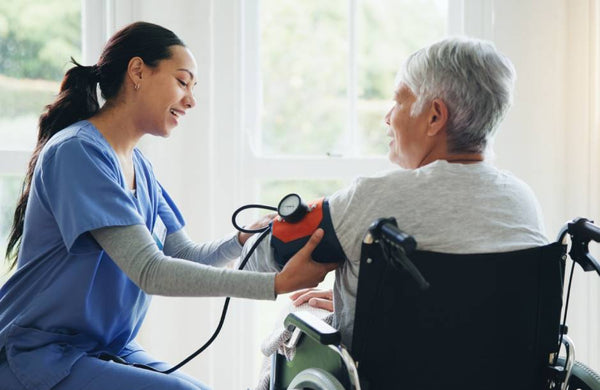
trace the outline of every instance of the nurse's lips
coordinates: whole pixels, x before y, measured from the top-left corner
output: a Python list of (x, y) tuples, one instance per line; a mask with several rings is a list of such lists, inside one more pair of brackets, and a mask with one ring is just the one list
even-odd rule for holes
[(169, 110), (172, 117), (173, 118), (175, 123), (177, 124), (179, 123), (178, 121), (181, 116), (185, 115), (185, 111), (183, 110), (172, 108)]
[(177, 118), (179, 118), (181, 116), (185, 115), (185, 111), (176, 109), (171, 109), (170, 112), (173, 115)]

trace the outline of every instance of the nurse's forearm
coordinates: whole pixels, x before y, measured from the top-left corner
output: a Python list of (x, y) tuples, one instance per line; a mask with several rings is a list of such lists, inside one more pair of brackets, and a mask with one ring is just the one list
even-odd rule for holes
[(275, 281), (275, 273), (259, 273), (217, 268), (167, 256), (160, 252), (146, 227), (142, 225), (132, 225), (101, 228), (90, 232), (98, 243), (131, 280), (143, 290), (149, 294), (172, 296), (228, 296), (257, 299), (275, 299), (274, 285)]
[(198, 244), (191, 241), (183, 228), (166, 237), (163, 251), (165, 255), (193, 261), (198, 263), (219, 266), (225, 265), (232, 260), (238, 258), (242, 249), (237, 237), (237, 233), (233, 233), (228, 237), (221, 240)]

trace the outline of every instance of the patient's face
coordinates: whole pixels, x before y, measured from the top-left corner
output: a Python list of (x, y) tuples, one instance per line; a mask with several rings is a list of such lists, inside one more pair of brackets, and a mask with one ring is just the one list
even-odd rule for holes
[(413, 169), (419, 167), (426, 156), (427, 144), (426, 140), (427, 118), (427, 110), (414, 116), (411, 116), (411, 109), (416, 100), (416, 96), (412, 92), (405, 84), (400, 83), (394, 94), (394, 102), (392, 107), (385, 117), (385, 121), (388, 126), (387, 135), (392, 138), (389, 144), (389, 152), (388, 156), (390, 160), (404, 168)]

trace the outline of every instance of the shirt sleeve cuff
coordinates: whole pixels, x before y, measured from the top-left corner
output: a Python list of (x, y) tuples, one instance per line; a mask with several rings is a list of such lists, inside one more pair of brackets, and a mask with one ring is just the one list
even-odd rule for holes
[(239, 232), (236, 231), (232, 233), (232, 237), (231, 239), (235, 244), (235, 248), (236, 248), (241, 252), (243, 245), (240, 243), (239, 238)]
[(225, 237), (224, 241), (222, 241), (221, 250), (225, 258), (230, 259), (234, 259), (239, 257), (242, 251), (243, 247), (240, 243), (238, 239), (237, 232), (233, 232)]
[(277, 297), (278, 296), (275, 291), (275, 279), (276, 273), (269, 273), (266, 275), (269, 275), (269, 281), (268, 285), (270, 289), (272, 296), (272, 300), (275, 300)]

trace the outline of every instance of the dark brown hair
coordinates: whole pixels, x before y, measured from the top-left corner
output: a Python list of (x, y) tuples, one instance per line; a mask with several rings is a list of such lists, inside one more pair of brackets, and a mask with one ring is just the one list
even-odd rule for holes
[(96, 89), (98, 84), (103, 98), (108, 101), (119, 93), (131, 58), (140, 57), (149, 67), (156, 67), (161, 60), (170, 58), (172, 54), (170, 49), (172, 45), (186, 46), (172, 31), (157, 25), (144, 22), (136, 22), (125, 27), (113, 35), (104, 48), (97, 65), (84, 66), (71, 59), (75, 66), (67, 71), (62, 81), (59, 94), (53, 103), (46, 106), (44, 112), (39, 119), (39, 129), (36, 146), (30, 160), (16, 209), (6, 251), (6, 257), (12, 270), (16, 263), (23, 233), (25, 214), (34, 171), (40, 152), (51, 137), (58, 132), (73, 123), (91, 117), (99, 110), (99, 106)]

